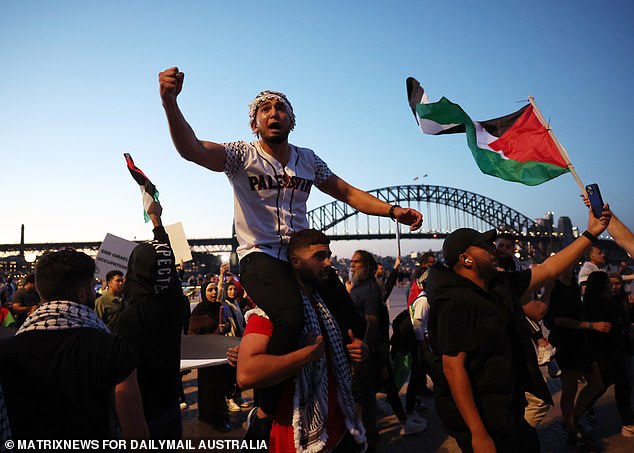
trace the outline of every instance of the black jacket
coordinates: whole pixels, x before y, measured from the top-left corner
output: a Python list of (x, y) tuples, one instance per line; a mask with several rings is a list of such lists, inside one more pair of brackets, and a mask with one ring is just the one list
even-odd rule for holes
[(454, 355), (460, 352), (467, 352), (466, 368), (470, 379), (476, 405), (489, 432), (505, 435), (516, 431), (514, 424), (526, 403), (524, 392), (528, 391), (552, 405), (552, 398), (540, 372), (519, 299), (530, 283), (531, 271), (499, 273), (489, 284), (487, 292), (469, 280), (456, 274), (453, 270), (439, 265), (431, 269), (427, 284), (427, 293), (430, 304), (429, 322), (428, 326), (431, 345), (434, 351), (432, 369), (435, 387), (436, 406), (442, 421), (451, 433), (468, 433), (468, 429), (459, 413), (442, 370), (441, 354)]

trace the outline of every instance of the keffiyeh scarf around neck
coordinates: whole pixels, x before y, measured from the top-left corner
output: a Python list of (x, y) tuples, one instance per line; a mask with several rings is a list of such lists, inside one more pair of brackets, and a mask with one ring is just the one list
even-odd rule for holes
[[(326, 428), (328, 415), (328, 382), (326, 356), (312, 362), (299, 369), (295, 383), (293, 417), (294, 441), (298, 453), (314, 453), (323, 451), (328, 438)], [(302, 293), (305, 322), (304, 327), (304, 336), (312, 333), (323, 336), (331, 364), (331, 368), (337, 387), (338, 402), (343, 414), (346, 428), (354, 438), (357, 444), (366, 446), (365, 431), (356, 415), (351, 386), (351, 369), (340, 329), (319, 295), (315, 291), (310, 298)]]
[(16, 335), (26, 332), (33, 331), (48, 331), (63, 330), (79, 328), (94, 328), (109, 333), (109, 329), (97, 315), (93, 309), (88, 306), (69, 301), (52, 301), (40, 305), (38, 309), (28, 316)]

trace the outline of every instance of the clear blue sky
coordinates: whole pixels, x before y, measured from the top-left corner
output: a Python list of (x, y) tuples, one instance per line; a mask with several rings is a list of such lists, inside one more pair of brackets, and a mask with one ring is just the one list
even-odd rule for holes
[[(413, 183), (413, 177), (429, 174), (424, 182), (470, 190), (495, 199), (535, 219), (548, 211), (570, 216), (583, 230), (586, 212), (578, 198), (579, 190), (570, 174), (534, 188), (507, 182), (479, 173), (462, 136), (442, 137), (423, 136), (406, 103), (405, 78), (414, 75), (435, 101), (443, 95), (462, 106), (475, 119), (498, 117), (520, 108), (516, 102), (532, 94), (586, 183), (597, 182), (616, 213), (632, 228), (634, 221), (631, 107), (634, 103), (634, 4), (630, 1), (501, 1), (467, 2), (413, 1), (387, 2), (224, 1), (146, 2), (38, 1), (4, 2), (0, 19), (3, 69), (0, 73), (0, 143), (4, 200), (0, 224), (0, 243), (18, 243), (20, 223), (26, 224), (26, 242), (100, 240), (109, 232), (129, 239), (150, 237), (150, 227), (143, 223), (138, 189), (125, 169), (122, 153), (129, 152), (160, 189), (166, 223), (182, 221), (190, 238), (227, 237), (231, 233), (232, 195), (227, 178), (182, 160), (172, 146), (158, 92), (157, 74), (175, 64), (185, 73), (185, 85), (179, 101), (184, 114), (200, 138), (218, 141), (251, 139), (246, 109), (253, 96), (266, 87), (286, 92), (298, 118), (291, 142), (313, 148), (342, 178), (363, 189)], [(362, 244), (378, 254), (393, 254), (384, 242)], [(333, 201), (315, 189), (308, 208)], [(402, 252), (418, 248), (409, 244)]]

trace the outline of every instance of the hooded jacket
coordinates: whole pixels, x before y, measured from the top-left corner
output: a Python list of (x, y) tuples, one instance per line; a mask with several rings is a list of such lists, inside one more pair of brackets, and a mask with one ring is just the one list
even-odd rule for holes
[(146, 419), (157, 418), (178, 401), (180, 385), (180, 352), (183, 306), (188, 303), (183, 293), (175, 266), (175, 258), (169, 242), (169, 238), (163, 227), (159, 226), (153, 230), (155, 240), (138, 245), (130, 255), (124, 290), (124, 298), (127, 308), (120, 316), (114, 331), (127, 340), (139, 359), (138, 378)]
[(526, 401), (523, 392), (528, 391), (552, 405), (552, 399), (538, 367), (534, 349), (525, 322), (520, 297), (527, 290), (531, 277), (531, 270), (499, 273), (490, 283), (487, 292), (468, 279), (457, 274), (451, 269), (438, 265), (431, 269), (427, 284), (427, 291), (430, 304), (429, 323), (428, 327), (433, 356), (432, 370), (435, 387), (436, 406), (441, 419), (452, 435), (469, 432), (455, 404), (447, 381), (442, 370), (442, 354), (454, 355), (460, 352), (468, 354), (465, 365), (473, 391), (475, 403), (489, 433), (503, 436), (516, 431), (518, 418), (522, 416)]

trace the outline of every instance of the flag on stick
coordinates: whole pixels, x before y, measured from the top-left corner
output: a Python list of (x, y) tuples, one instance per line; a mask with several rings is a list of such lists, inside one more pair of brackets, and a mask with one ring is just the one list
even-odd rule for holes
[(144, 218), (146, 223), (150, 221), (150, 218), (147, 212), (153, 201), (159, 203), (159, 193), (154, 184), (149, 179), (135, 164), (130, 154), (124, 152), (124, 155), (128, 169), (135, 181), (139, 184), (143, 199), (144, 213)]
[(551, 134), (538, 117), (532, 104), (528, 104), (518, 111), (505, 116), (484, 121), (473, 121), (460, 106), (443, 97), (437, 103), (430, 103), (424, 90), (416, 80), (410, 77), (407, 81), (408, 101), (420, 128), (424, 133), (434, 135), (465, 133), (468, 145), (478, 166), (483, 173), (503, 179), (528, 185), (538, 185), (569, 171), (568, 165), (562, 156)]
[(397, 252), (397, 257), (401, 258), (401, 247), (400, 228), (400, 224), (397, 220), (396, 223), (396, 232)]

